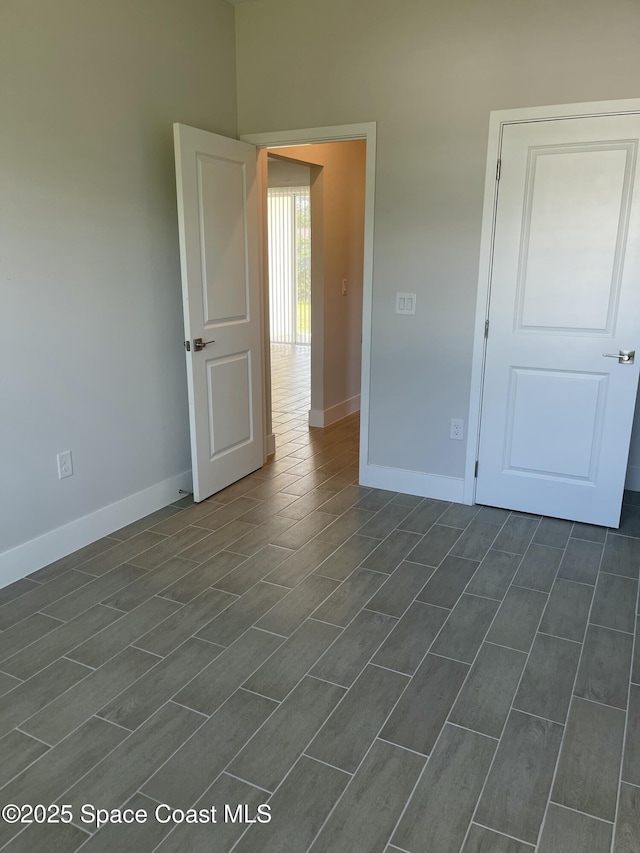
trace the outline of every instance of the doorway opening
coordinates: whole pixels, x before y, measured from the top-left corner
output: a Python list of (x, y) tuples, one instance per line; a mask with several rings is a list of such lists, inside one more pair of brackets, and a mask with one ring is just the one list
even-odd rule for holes
[(281, 447), (298, 438), (306, 432), (311, 399), (311, 229), (310, 166), (269, 153), (267, 163), (268, 176), (267, 213), (269, 294), (269, 332), (271, 363), (272, 401), (272, 423), (277, 442)]
[(271, 415), (276, 447), (286, 453), (309, 441), (309, 427), (325, 427), (359, 411), (362, 358), (364, 235), (366, 175), (366, 140), (361, 139), (267, 149), (267, 219), (269, 330), (271, 369)]

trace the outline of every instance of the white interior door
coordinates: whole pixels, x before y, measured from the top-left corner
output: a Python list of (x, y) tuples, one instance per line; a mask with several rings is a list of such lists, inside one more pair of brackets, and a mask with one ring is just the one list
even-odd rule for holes
[[(264, 461), (262, 354), (258, 252), (258, 201), (256, 185), (256, 149), (251, 145), (176, 123), (174, 127), (185, 337), (189, 344), (187, 367), (194, 497), (199, 502), (260, 467)], [(195, 342), (202, 340), (203, 349)]]
[[(505, 125), (503, 132), (500, 179), (496, 214), (476, 499), (479, 503), (618, 527), (638, 380), (640, 356), (640, 170), (636, 167), (640, 134), (640, 115), (627, 115), (562, 119)], [(602, 355), (636, 349), (635, 364)]]

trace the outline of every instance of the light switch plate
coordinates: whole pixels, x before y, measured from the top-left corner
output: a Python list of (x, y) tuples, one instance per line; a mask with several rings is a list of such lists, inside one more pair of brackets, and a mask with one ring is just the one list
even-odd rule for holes
[(416, 293), (396, 293), (396, 314), (415, 315), (416, 311)]

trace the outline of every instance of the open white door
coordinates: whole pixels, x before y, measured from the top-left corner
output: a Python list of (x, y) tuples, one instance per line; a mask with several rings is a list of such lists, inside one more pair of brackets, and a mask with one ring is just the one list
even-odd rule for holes
[[(619, 522), (640, 364), (640, 171), (637, 160), (640, 137), (640, 115), (630, 114), (506, 124), (503, 130), (500, 179), (496, 214), (476, 499), (480, 503), (615, 527)], [(617, 353), (636, 349), (636, 359), (618, 360)]]
[(264, 454), (262, 350), (258, 256), (258, 200), (256, 186), (256, 149), (252, 145), (175, 123), (174, 128), (180, 244), (188, 384), (194, 499), (201, 501), (263, 465)]

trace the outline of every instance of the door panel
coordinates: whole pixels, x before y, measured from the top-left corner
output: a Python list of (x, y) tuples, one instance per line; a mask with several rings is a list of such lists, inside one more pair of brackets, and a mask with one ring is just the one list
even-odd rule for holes
[[(249, 274), (245, 257), (247, 244), (245, 205), (245, 162), (231, 162), (222, 158), (198, 153), (198, 195), (200, 206), (200, 220), (202, 255), (203, 307), (207, 328), (211, 328), (218, 323), (248, 319), (248, 296)], [(220, 204), (223, 199), (229, 200), (224, 204)]]
[(602, 355), (640, 346), (640, 191), (637, 164), (640, 118), (634, 114), (513, 124), (504, 126), (496, 217), (476, 502), (611, 526), (618, 526), (638, 380), (638, 364), (623, 364)]
[[(256, 185), (256, 151), (253, 146), (183, 125), (174, 125), (185, 333), (191, 349), (186, 354), (194, 492), (194, 499), (199, 502), (260, 467), (264, 461), (264, 445), (262, 369), (262, 348), (258, 259), (258, 203)], [(193, 343), (199, 337), (207, 344), (198, 352)]]
[(250, 353), (240, 353), (220, 359), (208, 359), (206, 363), (210, 434), (210, 455), (212, 459), (252, 441), (252, 423), (251, 374)]
[(627, 208), (635, 155), (633, 147), (604, 147), (597, 145), (557, 148), (544, 147), (530, 151), (529, 173), (525, 191), (521, 259), (518, 281), (518, 328), (540, 331), (559, 330), (610, 331), (620, 284), (619, 278), (621, 253), (625, 245), (626, 219), (619, 214)]
[[(504, 470), (515, 472), (519, 471), (555, 479), (563, 478), (593, 481), (600, 448), (602, 419), (606, 397), (607, 375), (572, 373), (564, 371), (512, 368), (508, 400)], [(558, 430), (558, 422), (570, 424), (576, 421), (582, 425), (580, 430)], [(554, 412), (554, 419), (542, 419), (538, 416), (545, 410)]]

